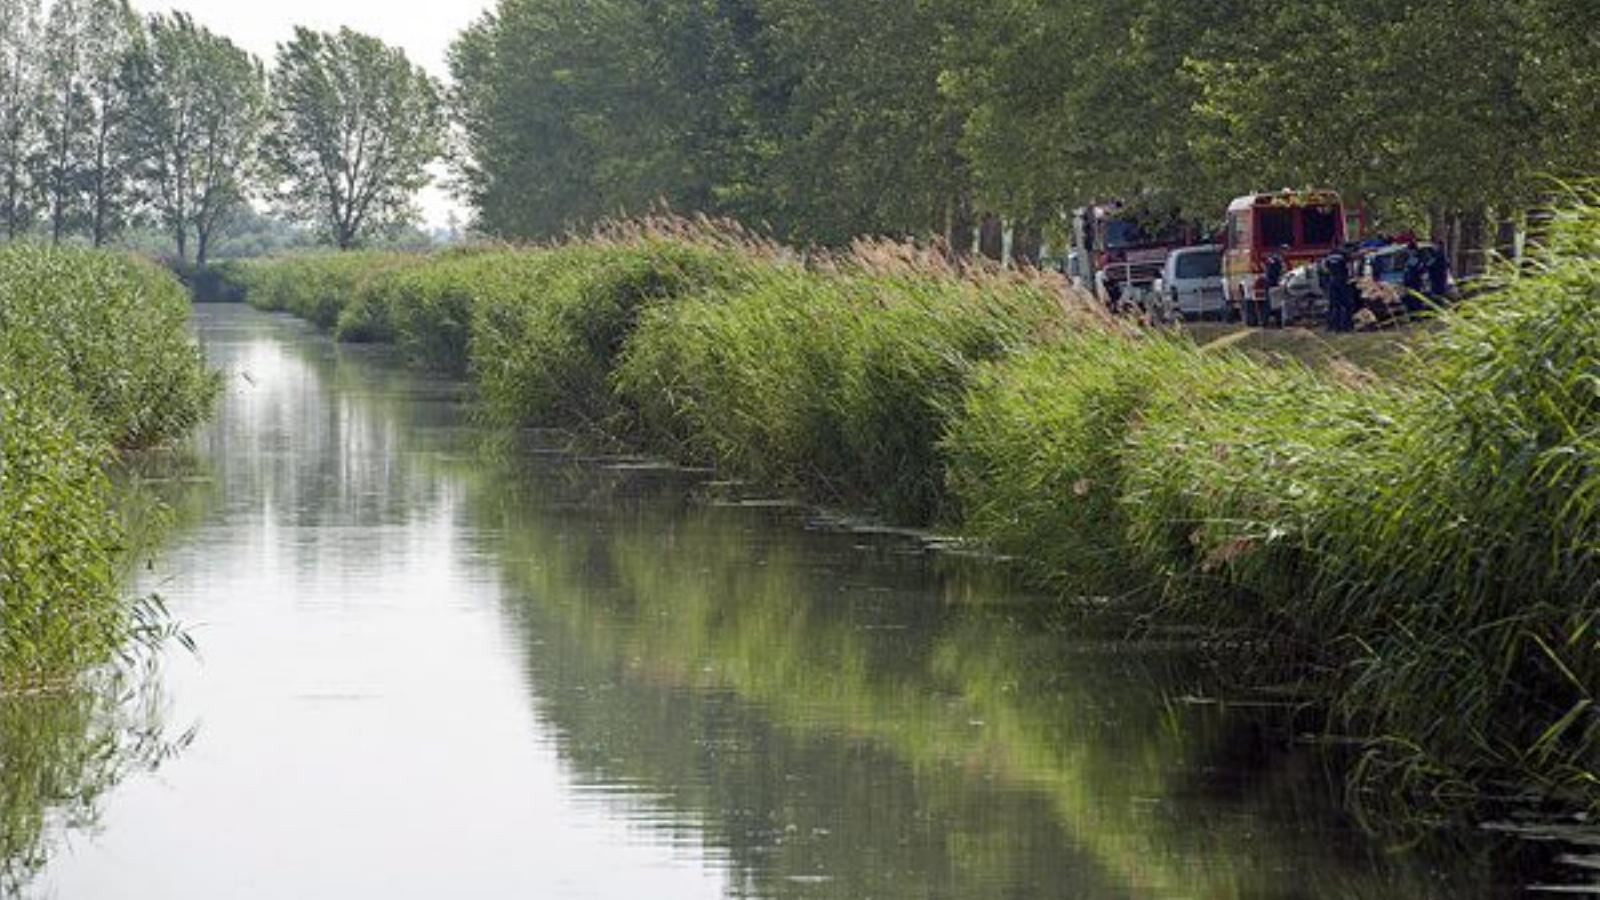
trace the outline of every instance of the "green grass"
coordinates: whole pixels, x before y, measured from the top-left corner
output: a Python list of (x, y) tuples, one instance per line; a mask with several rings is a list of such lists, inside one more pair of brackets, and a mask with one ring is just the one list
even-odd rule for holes
[(305, 254), (264, 262), (256, 260), (240, 262), (214, 272), (218, 279), (228, 279), (216, 289), (229, 295), (242, 293), (246, 301), (259, 309), (289, 312), (324, 329), (334, 329), (347, 305), (354, 300), (364, 283), (412, 260), (407, 255), (374, 251)]
[(715, 291), (647, 311), (615, 376), (618, 389), (639, 409), (642, 432), (683, 455), (826, 500), (871, 508), (898, 521), (924, 524), (937, 520), (947, 505), (941, 439), (977, 364), (1027, 345), (1062, 314), (1057, 300), (1032, 282), (979, 284), (949, 275), (918, 275), (855, 265), (826, 273), (779, 265), (733, 290)]
[(205, 416), (217, 391), (217, 380), (206, 371), (187, 327), (188, 299), (176, 279), (153, 266), (108, 253), (14, 244), (0, 249), (0, 686), (8, 691), (68, 677), (110, 657), (134, 627), (118, 587), (126, 547), (104, 471), (119, 451), (149, 447), (183, 435)]
[(1318, 605), (1325, 620), (1348, 623), (1360, 646), (1342, 682), (1338, 708), (1369, 731), (1395, 737), (1386, 747), (1407, 772), (1442, 762), (1454, 769), (1511, 766), (1537, 774), (1549, 789), (1583, 792), (1594, 802), (1600, 761), (1600, 716), (1592, 704), (1600, 684), (1600, 541), (1600, 206), (1579, 204), (1560, 213), (1530, 273), (1500, 272), (1504, 286), (1447, 318), (1444, 329), (1420, 349), (1418, 395), (1373, 449), (1373, 477), (1367, 489), (1330, 506)]
[(1330, 727), (1370, 741), (1360, 777), (1410, 791), (1446, 784), (1484, 785), (1505, 775), (1578, 806), (1600, 806), (1600, 716), (1592, 705), (1600, 674), (1595, 622), (1600, 581), (1600, 205), (1578, 202), (1561, 215), (1530, 271), (1501, 273), (1503, 288), (1420, 329), (1331, 339), (1295, 332), (1202, 344), (1186, 333), (1148, 333), (1106, 320), (1051, 279), (956, 271), (907, 248), (867, 244), (842, 257), (811, 259), (742, 236), (660, 222), (548, 247), (462, 250), (400, 266), (365, 256), (342, 262), (265, 263), (256, 274), (271, 304), (316, 312), (338, 302), (366, 334), (392, 339), (425, 364), (470, 375), (493, 422), (577, 428), (814, 498), (871, 510), (902, 523), (947, 525), (1018, 559), (1037, 581), (1069, 593), (1114, 587), (1160, 600), (1169, 615), (1267, 635), (1274, 653), (1325, 697)]
[(1279, 378), (1277, 372), (1233, 354), (1202, 354), (1190, 341), (1170, 334), (1133, 335), (1087, 330), (984, 366), (976, 379), (945, 442), (951, 457), (947, 478), (959, 503), (958, 519), (967, 533), (981, 537), (995, 550), (1013, 556), (1037, 579), (1065, 591), (1088, 592), (1100, 586), (1125, 590), (1150, 584), (1150, 569), (1137, 565), (1130, 535), (1135, 513), (1127, 504), (1128, 485), (1142, 467), (1151, 472), (1169, 472), (1184, 463), (1180, 447), (1161, 448), (1152, 460), (1130, 460), (1134, 430), (1148, 427), (1150, 412), (1164, 395), (1177, 399), (1235, 381), (1258, 384)]
[(1415, 345), (1404, 381), (1261, 356), (1234, 348), (1201, 350), (1180, 340), (1080, 336), (1004, 361), (982, 375), (952, 436), (952, 481), (963, 500), (963, 524), (1000, 549), (1021, 555), (1039, 575), (1071, 583), (1087, 562), (1131, 560), (1161, 588), (1170, 606), (1188, 619), (1265, 630), (1291, 659), (1316, 666), (1335, 727), (1371, 741), (1360, 775), (1407, 791), (1479, 785), (1514, 771), (1525, 785), (1590, 806), (1599, 802), (1600, 721), (1592, 704), (1600, 679), (1600, 649), (1594, 629), (1600, 598), (1600, 213), (1592, 205), (1563, 215), (1533, 273), (1502, 272), (1503, 288), (1450, 315)]
[(1387, 376), (1403, 376), (1413, 357), (1414, 348), (1437, 329), (1437, 324), (1429, 320), (1404, 326), (1371, 331), (1336, 333), (1299, 327), (1266, 329), (1216, 323), (1190, 323), (1181, 327), (1197, 344), (1227, 346), (1269, 363), (1298, 363), (1322, 371), (1334, 371), (1355, 367)]
[(471, 368), (491, 419), (509, 425), (583, 427), (615, 436), (628, 432), (633, 426), (622, 396), (612, 389), (611, 378), (640, 320), (652, 308), (675, 308), (669, 301), (713, 289), (748, 283), (748, 265), (740, 255), (714, 246), (649, 237), (637, 241), (580, 243), (547, 250), (528, 259), (515, 290), (498, 289), (475, 296), (471, 326)]

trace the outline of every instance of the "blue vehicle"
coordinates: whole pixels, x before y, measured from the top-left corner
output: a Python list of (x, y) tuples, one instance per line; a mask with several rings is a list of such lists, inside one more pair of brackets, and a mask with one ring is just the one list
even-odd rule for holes
[[(1357, 269), (1360, 294), (1366, 305), (1382, 321), (1402, 311), (1417, 312), (1424, 308), (1424, 304), (1413, 296), (1409, 303), (1405, 282), (1406, 266), (1412, 250), (1410, 245), (1397, 243), (1384, 245), (1365, 252)], [(1437, 250), (1433, 244), (1424, 242), (1416, 244), (1415, 251), (1424, 262)], [(1456, 292), (1455, 280), (1451, 276), (1442, 297), (1434, 297), (1435, 301), (1453, 297)], [(1427, 272), (1422, 272), (1424, 290), (1428, 290)]]
[[(1391, 285), (1397, 290), (1403, 289), (1404, 279), (1404, 271), (1409, 251), (1408, 244), (1389, 244), (1365, 252), (1362, 258), (1360, 276), (1378, 284)], [(1419, 252), (1427, 248), (1432, 248), (1432, 244), (1418, 244)]]

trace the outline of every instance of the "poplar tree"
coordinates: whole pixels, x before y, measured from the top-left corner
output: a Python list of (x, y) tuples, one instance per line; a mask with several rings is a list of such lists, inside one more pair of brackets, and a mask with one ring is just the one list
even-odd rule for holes
[(273, 78), (272, 128), (265, 149), (278, 185), (274, 198), (286, 211), (318, 224), (326, 237), (342, 249), (356, 247), (372, 232), (392, 229), (415, 220), (414, 195), (431, 181), (427, 166), (443, 153), (445, 125), (438, 84), (399, 49), (347, 28), (330, 34), (297, 27), (293, 40), (279, 46)]
[(195, 262), (203, 266), (219, 228), (241, 209), (254, 185), (259, 142), (266, 111), (265, 77), (259, 62), (230, 41), (198, 25), (186, 13), (150, 16), (146, 41), (133, 57), (124, 81), (131, 102), (131, 147), (142, 163), (138, 172), (152, 207), (176, 243), (179, 262), (189, 262), (189, 235), (194, 234)]
[(44, 189), (48, 206), (48, 224), (51, 240), (59, 242), (68, 229), (82, 182), (81, 175), (85, 138), (89, 132), (87, 87), (85, 83), (87, 47), (86, 32), (90, 24), (87, 0), (55, 0), (46, 21), (39, 112), (42, 119), (46, 151), (40, 160), (39, 180)]
[(41, 87), (38, 104), (44, 149), (38, 156), (38, 180), (47, 200), (50, 236), (56, 243), (72, 232), (86, 232), (98, 247), (125, 218), (131, 161), (125, 158), (128, 98), (120, 77), (140, 34), (140, 23), (126, 0), (55, 0), (44, 28)]
[(142, 47), (144, 35), (140, 20), (126, 0), (91, 0), (89, 11), (91, 22), (86, 32), (87, 60), (85, 79), (90, 128), (86, 143), (83, 189), (87, 232), (94, 246), (101, 246), (118, 233), (133, 218), (136, 199), (137, 145), (133, 131), (134, 109), (125, 74)]
[(39, 0), (0, 0), (0, 224), (7, 239), (15, 239), (30, 226), (35, 214), (33, 207), (34, 189), (30, 170), (31, 162), (39, 151), (41, 136), (37, 111), (40, 92), (41, 60), (40, 48), (41, 10)]

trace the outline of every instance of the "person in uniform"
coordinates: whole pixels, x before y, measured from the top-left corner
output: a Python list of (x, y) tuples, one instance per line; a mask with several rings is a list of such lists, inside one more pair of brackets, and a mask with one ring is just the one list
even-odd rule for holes
[(1407, 246), (1407, 252), (1403, 262), (1402, 279), (1403, 292), (1402, 303), (1408, 315), (1413, 315), (1423, 312), (1427, 307), (1423, 296), (1425, 288), (1425, 264), (1416, 242), (1412, 239)]
[(1265, 296), (1262, 309), (1257, 319), (1264, 327), (1269, 323), (1271, 316), (1272, 300), (1274, 292), (1278, 290), (1282, 283), (1285, 266), (1283, 258), (1279, 254), (1273, 253), (1266, 259), (1264, 274)]
[(1322, 262), (1327, 281), (1327, 290), (1329, 301), (1327, 322), (1330, 331), (1345, 332), (1353, 330), (1354, 306), (1351, 278), (1351, 258), (1346, 247), (1332, 251)]
[(1448, 298), (1450, 283), (1450, 265), (1448, 255), (1442, 247), (1435, 247), (1426, 268), (1428, 279), (1428, 297), (1436, 303), (1444, 303)]

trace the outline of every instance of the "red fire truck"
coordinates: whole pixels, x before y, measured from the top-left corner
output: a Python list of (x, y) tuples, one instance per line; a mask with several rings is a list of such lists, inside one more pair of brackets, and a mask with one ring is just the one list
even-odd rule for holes
[(1073, 248), (1087, 264), (1085, 275), (1088, 284), (1103, 301), (1136, 305), (1160, 275), (1171, 250), (1195, 244), (1199, 235), (1195, 225), (1183, 221), (1173, 212), (1164, 213), (1145, 206), (1112, 202), (1079, 208), (1073, 215)]
[(1264, 325), (1284, 314), (1267, 294), (1265, 274), (1268, 258), (1275, 255), (1281, 258), (1285, 275), (1301, 265), (1315, 263), (1345, 243), (1350, 227), (1340, 195), (1334, 190), (1285, 191), (1248, 195), (1235, 199), (1228, 208), (1223, 259), (1224, 291), (1230, 313), (1251, 325)]

